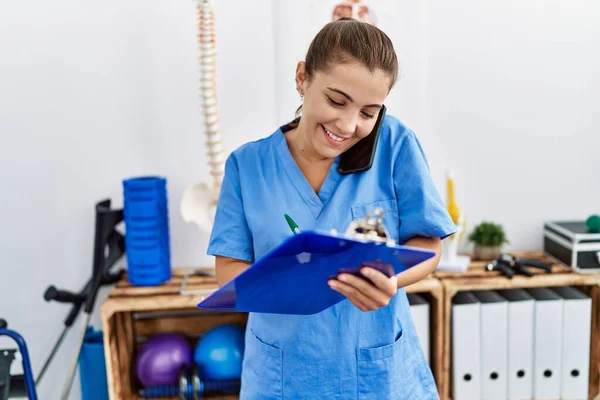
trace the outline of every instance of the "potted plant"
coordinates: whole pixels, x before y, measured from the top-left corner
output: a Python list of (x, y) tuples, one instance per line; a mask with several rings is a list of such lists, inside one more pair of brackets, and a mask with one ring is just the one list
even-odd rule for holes
[(502, 251), (502, 246), (508, 242), (505, 231), (501, 225), (488, 221), (484, 221), (477, 225), (467, 239), (474, 244), (474, 258), (478, 260), (491, 260), (499, 257)]

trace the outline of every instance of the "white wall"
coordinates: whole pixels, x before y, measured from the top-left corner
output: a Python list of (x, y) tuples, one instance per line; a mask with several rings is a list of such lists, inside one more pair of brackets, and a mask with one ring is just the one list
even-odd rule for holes
[[(143, 1), (139, 0), (91, 2), (57, 0), (52, 2), (3, 2), (0, 13), (0, 206), (2, 213), (0, 236), (0, 316), (26, 337), (36, 373), (61, 330), (68, 306), (43, 302), (43, 292), (49, 284), (77, 291), (89, 276), (91, 268), (95, 202), (109, 196), (117, 207), (122, 206), (121, 179), (140, 174), (161, 174), (168, 177), (174, 266), (205, 264), (210, 261), (204, 254), (207, 238), (194, 227), (180, 221), (178, 205), (185, 187), (206, 178), (198, 79), (195, 2)], [(273, 53), (269, 8), (250, 24), (246, 18), (257, 2), (240, 2), (233, 8), (218, 1), (220, 88), (222, 125), (228, 150), (271, 131), (274, 125)], [(64, 370), (73, 353), (78, 325), (71, 332), (49, 372), (38, 389), (42, 398), (58, 399), (66, 374)], [(75, 382), (72, 399), (78, 399), (78, 382)], [(2, 340), (0, 349), (13, 342)], [(96, 313), (93, 320), (98, 327), (99, 319)], [(234, 33), (232, 27), (244, 29)]]
[[(48, 2), (4, 3), (0, 15), (0, 166), (2, 225), (0, 232), (0, 315), (27, 338), (36, 372), (60, 332), (67, 307), (43, 302), (42, 293), (50, 283), (73, 291), (81, 287), (89, 275), (92, 249), (94, 202), (109, 196), (117, 206), (121, 206), (121, 179), (132, 175), (159, 174), (168, 176), (173, 262), (177, 267), (210, 263), (204, 255), (207, 237), (194, 226), (182, 223), (177, 210), (184, 188), (206, 177), (198, 83), (195, 9), (193, 1), (111, 1), (87, 3), (71, 0)], [(450, 168), (456, 170), (458, 199), (467, 213), (470, 227), (485, 217), (505, 224), (513, 249), (540, 249), (542, 221), (557, 218), (584, 218), (600, 209), (599, 125), (600, 79), (592, 73), (600, 70), (600, 5), (593, 0), (551, 1), (521, 1), (397, 2), (380, 0), (381, 24), (392, 36), (404, 67), (402, 77), (388, 103), (391, 111), (416, 129), (427, 151), (435, 180), (444, 194), (444, 172)], [(277, 3), (267, 0), (229, 3), (218, 1), (219, 97), (227, 150), (268, 134), (292, 115), (298, 101), (293, 82), (294, 50), (282, 52), (290, 43), (273, 33), (305, 34), (315, 27), (300, 29), (301, 19), (288, 11), (315, 6), (315, 1)], [(39, 390), (44, 398), (58, 398), (65, 376), (61, 369), (71, 358), (76, 332), (72, 332)], [(76, 382), (72, 398), (78, 398)]]
[(454, 168), (457, 178), (458, 201), (466, 212), (470, 229), (481, 219), (492, 219), (505, 225), (513, 249), (541, 249), (543, 222), (552, 219), (586, 219), (591, 213), (600, 213), (600, 165), (598, 161), (600, 121), (597, 116), (600, 108), (600, 55), (597, 50), (600, 46), (600, 3), (593, 0), (554, 1), (508, 0), (489, 2), (459, 0), (451, 3), (435, 2), (429, 13), (429, 119), (432, 129), (427, 134), (433, 170), (441, 183), (444, 168)]

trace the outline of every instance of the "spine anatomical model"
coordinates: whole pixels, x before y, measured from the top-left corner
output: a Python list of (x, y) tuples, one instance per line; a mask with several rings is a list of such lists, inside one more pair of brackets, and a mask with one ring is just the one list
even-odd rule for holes
[(198, 26), (200, 50), (200, 87), (203, 104), (207, 153), (210, 174), (213, 180), (213, 190), (214, 200), (216, 202), (223, 174), (224, 154), (223, 145), (220, 132), (220, 119), (216, 93), (217, 74), (216, 61), (216, 36), (215, 21), (212, 0), (200, 0), (198, 3)]
[(207, 160), (211, 183), (202, 183), (196, 184), (188, 188), (184, 194), (181, 206), (181, 213), (184, 221), (197, 223), (204, 232), (212, 230), (213, 212), (217, 202), (224, 171), (224, 149), (220, 129), (220, 119), (217, 99), (216, 36), (214, 10), (214, 0), (197, 0), (198, 36), (200, 56), (199, 60), (200, 70), (200, 91), (204, 116), (204, 130)]

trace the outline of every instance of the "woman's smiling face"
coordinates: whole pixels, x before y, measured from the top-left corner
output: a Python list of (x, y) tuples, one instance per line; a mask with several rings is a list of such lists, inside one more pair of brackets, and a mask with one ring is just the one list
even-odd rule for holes
[(390, 90), (391, 79), (384, 71), (377, 69), (372, 72), (362, 64), (355, 62), (340, 63), (332, 65), (325, 71), (318, 71), (310, 79), (306, 76), (305, 63), (299, 62), (296, 73), (296, 82), (300, 92), (304, 95), (304, 101), (302, 106), (301, 131), (304, 136), (303, 141), (315, 155), (324, 158), (334, 158), (342, 153), (370, 134), (374, 127), (380, 110)]

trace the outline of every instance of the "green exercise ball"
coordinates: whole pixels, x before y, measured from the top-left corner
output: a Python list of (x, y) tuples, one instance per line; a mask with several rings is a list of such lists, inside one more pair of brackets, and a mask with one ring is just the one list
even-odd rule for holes
[(592, 215), (587, 219), (586, 224), (589, 233), (600, 233), (600, 215)]

